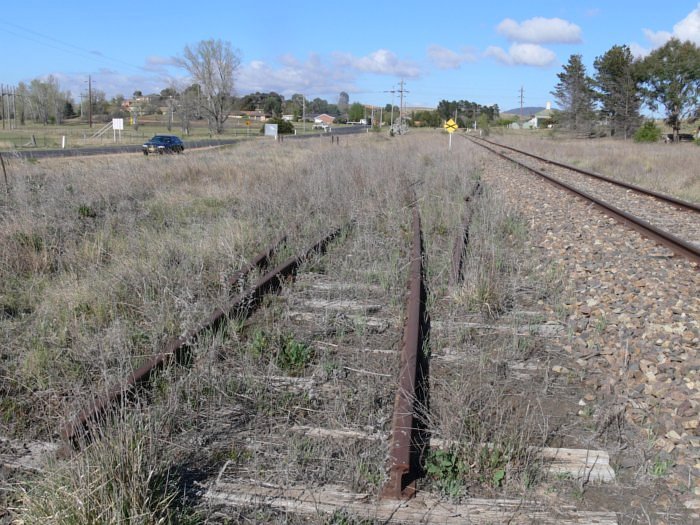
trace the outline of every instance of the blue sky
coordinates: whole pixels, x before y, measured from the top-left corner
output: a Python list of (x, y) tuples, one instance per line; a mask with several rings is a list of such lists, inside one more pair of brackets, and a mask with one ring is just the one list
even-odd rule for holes
[(593, 61), (614, 45), (627, 44), (640, 56), (663, 44), (672, 35), (700, 44), (700, 2), (696, 0), (551, 1), (547, 0), (484, 2), (449, 0), (386, 2), (380, 0), (276, 2), (231, 1), (179, 1), (118, 3), (69, 0), (49, 3), (28, 0), (21, 2), (5, 2), (0, 13), (0, 84), (12, 85), (54, 75), (63, 90), (70, 90), (76, 101), (87, 88), (87, 77), (110, 98), (118, 93), (129, 97), (136, 89), (148, 94), (171, 86), (182, 88), (188, 85), (187, 73), (173, 66), (173, 58), (182, 54), (184, 47), (208, 39), (222, 39), (240, 52), (241, 65), (236, 82), (237, 96), (254, 91), (276, 91), (288, 97), (297, 93), (335, 103), (341, 90), (349, 93), (351, 102), (382, 105), (392, 102), (389, 92), (405, 80), (407, 106), (436, 106), (441, 99), (474, 101), (485, 105), (498, 104), (502, 111), (519, 106), (522, 86), (525, 106), (545, 106), (563, 67), (571, 54), (581, 54), (590, 75), (593, 71)]

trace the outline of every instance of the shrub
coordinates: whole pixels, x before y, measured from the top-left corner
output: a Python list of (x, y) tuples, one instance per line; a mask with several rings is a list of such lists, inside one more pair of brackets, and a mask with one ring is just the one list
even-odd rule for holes
[(638, 129), (634, 135), (635, 142), (656, 142), (660, 140), (662, 132), (655, 124), (653, 120), (649, 120), (644, 123), (644, 125)]
[[(278, 124), (278, 134), (294, 134), (295, 130), (293, 123), (289, 121), (278, 118), (272, 119), (267, 119), (266, 124)], [(264, 133), (265, 123), (259, 132)]]

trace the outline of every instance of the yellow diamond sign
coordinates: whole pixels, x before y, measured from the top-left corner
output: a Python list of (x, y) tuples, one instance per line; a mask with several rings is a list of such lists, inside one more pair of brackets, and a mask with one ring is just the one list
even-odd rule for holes
[(449, 119), (444, 125), (444, 127), (448, 133), (452, 133), (458, 129), (458, 125), (455, 123), (453, 119)]

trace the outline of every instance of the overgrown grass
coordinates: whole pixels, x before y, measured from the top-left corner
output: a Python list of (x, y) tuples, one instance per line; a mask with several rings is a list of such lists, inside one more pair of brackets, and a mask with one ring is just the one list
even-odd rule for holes
[(540, 135), (516, 133), (508, 133), (497, 137), (504, 143), (583, 168), (630, 183), (672, 195), (693, 202), (700, 202), (700, 176), (697, 171), (689, 168), (697, 161), (697, 150), (692, 143), (671, 144), (657, 143), (652, 144), (610, 139), (581, 140), (563, 139), (553, 140)]
[[(23, 437), (52, 435), (63, 418), (162, 348), (165, 340), (194, 326), (226, 298), (225, 277), (285, 230), (291, 237), (274, 263), (295, 253), (333, 226), (355, 219), (354, 228), (326, 256), (312, 257), (301, 270), (357, 287), (326, 292), (328, 299), (352, 298), (382, 303), (390, 323), (386, 333), (373, 333), (363, 317), (330, 312), (304, 333), (288, 321), (292, 307), (282, 298), (269, 298), (249, 326), (235, 319), (225, 329), (200, 339), (188, 368), (175, 367), (157, 380), (145, 406), (102, 430), (105, 436), (69, 463), (55, 466), (36, 487), (26, 488), (26, 523), (37, 523), (53, 512), (70, 517), (63, 523), (187, 521), (191, 513), (179, 510), (178, 477), (171, 468), (181, 450), (196, 464), (231, 461), (231, 470), (290, 484), (302, 481), (320, 485), (343, 480), (355, 489), (377, 493), (384, 479), (382, 446), (303, 438), (288, 431), (293, 423), (386, 432), (394, 393), (391, 377), (399, 363), (383, 354), (343, 352), (341, 348), (395, 350), (401, 338), (394, 331), (403, 315), (410, 219), (406, 188), (415, 187), (423, 217), (431, 309), (452, 308), (452, 316), (476, 313), (490, 320), (507, 312), (517, 298), (516, 280), (524, 273), (521, 246), (528, 228), (487, 190), (474, 215), (464, 286), (448, 289), (452, 245), (462, 219), (463, 199), (478, 178), (482, 160), (457, 147), (448, 155), (441, 136), (411, 134), (391, 140), (380, 134), (344, 139), (339, 147), (323, 142), (248, 143), (235, 148), (145, 160), (143, 156), (11, 164), (11, 196), (0, 196), (0, 240), (13, 247), (0, 255), (1, 346), (0, 375), (11, 379), (3, 385), (1, 432)], [(541, 442), (543, 433), (519, 422), (530, 414), (527, 403), (514, 403), (504, 384), (490, 385), (457, 372), (435, 387), (450, 402), (434, 402), (428, 424), (456, 446), (429, 459), (436, 480), (448, 495), (479, 484), (496, 491), (509, 484), (527, 485), (532, 478), (526, 446)], [(522, 350), (520, 339), (497, 340), (478, 360), (482, 373)], [(64, 486), (90, 503), (83, 508), (75, 497), (64, 497)], [(337, 513), (331, 520), (353, 523), (351, 518)], [(316, 343), (330, 342), (324, 351)]]
[(119, 418), (119, 424), (102, 427), (103, 434), (72, 461), (57, 463), (25, 488), (23, 498), (23, 523), (36, 524), (76, 525), (87, 523), (195, 523), (195, 514), (178, 508), (174, 503), (179, 491), (180, 480), (177, 473), (171, 469), (172, 461), (160, 440), (163, 436), (160, 427), (164, 421), (156, 422), (131, 413)]

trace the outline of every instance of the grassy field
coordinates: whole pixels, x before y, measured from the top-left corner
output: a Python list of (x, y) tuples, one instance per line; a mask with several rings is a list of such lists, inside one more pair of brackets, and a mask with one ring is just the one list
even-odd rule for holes
[[(104, 126), (106, 122), (94, 122), (91, 129), (86, 122), (75, 121), (59, 126), (30, 124), (13, 129), (0, 129), (0, 151), (6, 151), (39, 148), (60, 149), (65, 138), (65, 148), (78, 148), (87, 146), (117, 144), (140, 144), (155, 134), (175, 134), (186, 140), (194, 140), (208, 138), (228, 138), (259, 137), (263, 122), (251, 120), (248, 126), (245, 119), (231, 118), (225, 123), (224, 132), (219, 135), (210, 133), (206, 120), (191, 121), (187, 134), (184, 132), (179, 122), (173, 122), (169, 131), (163, 117), (144, 117), (136, 127), (129, 124), (128, 119), (124, 119), (125, 129), (115, 137), (115, 133), (110, 129), (99, 136), (93, 136)], [(318, 134), (318, 130), (312, 130), (313, 123), (307, 122), (305, 132), (303, 123), (294, 123), (297, 134)]]
[(661, 143), (647, 144), (609, 139), (582, 140), (559, 138), (546, 132), (517, 132), (504, 134), (494, 133), (493, 138), (502, 139), (504, 143), (611, 177), (693, 202), (700, 202), (700, 173), (695, 167), (700, 157), (700, 147), (693, 143), (667, 144)]
[[(344, 138), (340, 146), (319, 140), (273, 142), (253, 141), (215, 150), (189, 151), (179, 156), (108, 155), (99, 157), (6, 162), (8, 183), (0, 191), (0, 434), (21, 439), (54, 439), (62, 420), (161, 349), (165, 341), (195, 326), (226, 299), (224, 284), (229, 275), (285, 231), (291, 238), (278, 260), (297, 252), (331, 227), (356, 219), (359, 225), (353, 241), (357, 259), (344, 258), (340, 272), (381, 288), (400, 306), (406, 277), (405, 245), (410, 214), (406, 206), (407, 188), (415, 187), (423, 217), (430, 283), (429, 308), (444, 308), (445, 300), (490, 319), (511, 303), (514, 283), (530, 270), (521, 246), (528, 228), (489, 191), (476, 215), (471, 240), (475, 256), (466, 268), (467, 283), (455, 291), (447, 289), (452, 243), (460, 224), (463, 198), (476, 180), (488, 154), (470, 155), (456, 142), (448, 153), (446, 135), (429, 130), (392, 138), (380, 133)], [(56, 523), (197, 522), (197, 517), (178, 499), (183, 451), (177, 440), (200, 422), (202, 407), (227, 402), (240, 405), (248, 395), (229, 376), (244, 363), (261, 377), (279, 370), (274, 362), (246, 355), (258, 340), (238, 341), (235, 321), (228, 333), (233, 343), (216, 333), (197, 347), (198, 364), (158, 383), (147, 409), (125, 411), (117, 425), (104, 427), (104, 438), (66, 464), (59, 464), (40, 480), (17, 485), (12, 495), (25, 523), (45, 523), (48, 516), (62, 516)], [(616, 176), (689, 198), (698, 190), (698, 175), (687, 173), (700, 152), (700, 147), (650, 146), (601, 141), (559, 142), (516, 136), (507, 140)], [(478, 381), (463, 389), (464, 377), (443, 385), (467, 409), (475, 403), (496, 417), (491, 427), (470, 428), (476, 440), (490, 438), (522, 448), (532, 428), (508, 429), (510, 436), (494, 427), (505, 414), (501, 390), (484, 390)], [(447, 404), (436, 398), (432, 423), (450, 438), (464, 433), (466, 422)], [(535, 279), (544, 296), (556, 296), (557, 276), (545, 275), (547, 282)], [(282, 404), (256, 397), (256, 406), (269, 402), (255, 418), (285, 410)], [(496, 349), (500, 360), (521, 349), (517, 340)], [(326, 373), (321, 361), (308, 374)]]

